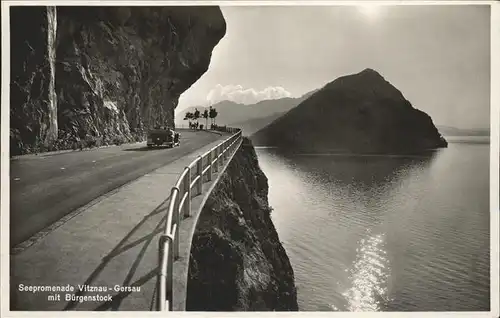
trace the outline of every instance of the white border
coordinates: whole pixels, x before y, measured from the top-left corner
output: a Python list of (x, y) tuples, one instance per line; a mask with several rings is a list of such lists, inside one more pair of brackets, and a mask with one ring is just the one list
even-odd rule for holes
[(491, 133), (490, 140), (490, 206), (491, 210), (490, 225), (490, 266), (491, 306), (490, 310), (496, 317), (500, 316), (499, 302), (500, 300), (500, 287), (499, 283), (500, 267), (499, 244), (500, 240), (499, 233), (499, 223), (500, 204), (499, 200), (500, 190), (499, 182), (500, 174), (499, 164), (500, 156), (499, 146), (500, 118), (500, 4), (498, 2), (491, 6), (491, 98), (490, 129)]
[[(272, 317), (293, 315), (320, 317), (463, 317), (499, 317), (499, 274), (500, 270), (499, 263), (499, 172), (500, 87), (500, 4), (493, 1), (271, 1), (154, 1), (64, 1), (57, 0), (53, 1), (1, 1), (2, 31), (2, 81), (1, 136), (1, 206), (0, 223), (2, 227), (1, 236), (0, 305), (0, 317), (92, 317), (97, 315), (107, 317), (135, 317), (139, 315), (149, 317), (171, 316), (172, 313), (164, 314), (156, 312), (105, 312), (101, 313), (91, 312), (9, 312), (9, 245), (9, 181), (9, 104), (10, 59), (9, 22), (9, 5), (66, 5), (89, 6), (93, 5), (124, 6), (204, 5), (235, 6), (261, 5), (265, 6), (288, 5), (316, 5), (354, 5), (365, 4), (388, 5), (491, 5), (491, 115), (490, 160), (490, 204), (491, 216), (490, 220), (491, 238), (491, 305), (490, 312), (420, 312), (409, 313), (397, 312), (360, 313), (314, 312), (276, 313), (258, 313), (258, 315)], [(255, 316), (257, 313), (231, 313), (223, 312), (209, 313), (205, 312), (193, 313), (183, 312), (172, 314), (176, 316), (197, 317), (232, 317)]]
[(225, 6), (311, 6), (323, 6), (340, 5), (344, 6), (363, 5), (461, 5), (487, 5), (494, 4), (494, 1), (484, 1), (480, 0), (474, 1), (454, 1), (442, 0), (438, 1), (422, 0), (345, 0), (330, 1), (328, 0), (311, 0), (309, 1), (299, 0), (292, 1), (288, 0), (222, 0), (214, 1), (208, 0), (194, 1), (190, 0), (180, 1), (155, 1), (147, 0), (141, 1), (99, 0), (57, 0), (19, 1), (12, 0), (1, 2), (10, 5), (24, 5), (31, 6), (35, 5), (54, 6), (98, 6), (100, 5), (111, 6), (183, 6), (187, 5), (194, 6), (206, 6), (210, 5)]

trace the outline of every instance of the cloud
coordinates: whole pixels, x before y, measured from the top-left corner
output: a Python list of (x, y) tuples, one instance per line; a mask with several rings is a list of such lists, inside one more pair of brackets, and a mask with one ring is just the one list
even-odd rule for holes
[(227, 100), (242, 104), (253, 104), (263, 100), (278, 99), (291, 96), (291, 93), (287, 91), (282, 87), (268, 87), (260, 91), (257, 91), (252, 88), (245, 89), (240, 85), (229, 85), (223, 86), (218, 84), (207, 94), (207, 101), (212, 104), (225, 100)]

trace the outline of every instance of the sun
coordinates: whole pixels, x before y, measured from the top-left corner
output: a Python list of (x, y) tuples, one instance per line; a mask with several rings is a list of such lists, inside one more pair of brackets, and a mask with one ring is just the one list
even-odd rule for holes
[(358, 5), (357, 8), (361, 14), (370, 19), (377, 19), (380, 15), (380, 6), (372, 4), (364, 4), (362, 5)]

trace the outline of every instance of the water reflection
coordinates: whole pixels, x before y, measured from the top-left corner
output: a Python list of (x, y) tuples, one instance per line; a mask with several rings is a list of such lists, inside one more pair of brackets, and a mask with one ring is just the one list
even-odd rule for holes
[(388, 183), (392, 184), (410, 175), (416, 170), (422, 170), (429, 166), (433, 160), (439, 153), (439, 151), (431, 151), (418, 154), (402, 156), (392, 155), (357, 155), (325, 154), (321, 155), (295, 154), (289, 154), (280, 152), (276, 149), (266, 151), (270, 154), (280, 157), (285, 160), (290, 168), (294, 169), (298, 169), (311, 177), (314, 181), (330, 183), (332, 182), (340, 186), (349, 186), (364, 191), (370, 191), (375, 186), (380, 186), (384, 187)]
[(388, 301), (387, 289), (386, 285), (390, 267), (386, 254), (384, 243), (384, 234), (376, 234), (360, 240), (359, 246), (356, 250), (357, 256), (350, 271), (349, 276), (352, 286), (342, 294), (348, 302), (347, 311), (379, 311), (383, 308), (380, 306)]
[[(266, 159), (263, 163), (265, 172), (272, 171), (270, 178), (271, 204), (277, 213), (286, 214), (287, 217), (275, 217), (275, 223), (282, 240), (288, 243), (286, 247), (289, 253), (306, 254), (311, 255), (309, 274), (315, 276), (315, 267), (329, 267), (331, 271), (336, 273), (343, 272), (332, 286), (321, 286), (331, 290), (334, 302), (329, 301), (330, 310), (351, 311), (380, 311), (389, 298), (389, 289), (388, 278), (391, 270), (390, 259), (387, 255), (386, 247), (388, 202), (397, 195), (409, 177), (426, 173), (438, 153), (430, 152), (407, 156), (361, 156), (330, 154), (316, 155), (282, 153), (279, 149), (265, 149)], [(299, 227), (310, 235), (304, 235), (299, 239), (295, 237), (296, 233), (292, 229)], [(304, 310), (324, 310), (324, 304), (317, 303), (315, 308), (300, 308)], [(318, 240), (324, 242), (323, 246), (310, 246)], [(299, 212), (294, 210), (307, 205), (308, 210)], [(339, 256), (334, 258), (327, 256), (333, 254)], [(300, 270), (302, 265), (293, 265)], [(295, 213), (300, 213), (301, 217), (297, 217)], [(330, 235), (335, 230), (335, 236)], [(327, 243), (332, 238), (337, 239)]]
[[(272, 218), (293, 264), (299, 296), (300, 310), (367, 311), (408, 310), (459, 310), (463, 308), (482, 308), (488, 304), (483, 300), (488, 294), (488, 250), (482, 246), (488, 242), (487, 188), (488, 184), (487, 170), (481, 169), (488, 157), (487, 148), (450, 146), (447, 150), (403, 156), (359, 156), (332, 154), (316, 155), (283, 153), (276, 149), (258, 150), (260, 164), (269, 179), (269, 200), (273, 209)], [(453, 273), (462, 275), (464, 267), (476, 266), (474, 273), (480, 279), (476, 282), (452, 277)], [(468, 284), (468, 289), (481, 297), (454, 291)], [(438, 300), (447, 297), (447, 303)]]

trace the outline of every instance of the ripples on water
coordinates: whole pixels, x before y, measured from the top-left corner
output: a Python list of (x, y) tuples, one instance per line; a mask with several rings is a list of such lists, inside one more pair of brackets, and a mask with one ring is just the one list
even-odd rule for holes
[(382, 233), (377, 235), (368, 237), (367, 239), (360, 239), (359, 246), (356, 250), (357, 258), (352, 267), (348, 279), (352, 285), (349, 289), (345, 291), (342, 295), (348, 302), (347, 311), (377, 311), (381, 310), (380, 303), (386, 301), (387, 297), (387, 290), (385, 286), (387, 279), (389, 266), (385, 251), (383, 247), (384, 238)]
[(276, 149), (257, 149), (260, 165), (270, 180), (269, 200), (274, 209), (272, 217), (292, 263), (298, 289), (299, 306), (301, 310), (326, 311), (474, 311), (489, 310), (489, 145), (465, 144), (450, 144), (449, 148), (423, 155), (403, 156), (284, 155)]

